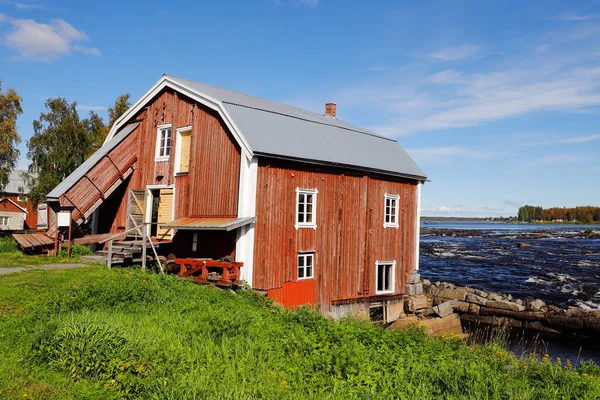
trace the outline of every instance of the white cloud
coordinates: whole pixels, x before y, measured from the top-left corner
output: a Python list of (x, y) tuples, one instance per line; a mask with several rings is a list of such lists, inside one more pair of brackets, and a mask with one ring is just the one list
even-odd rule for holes
[(4, 22), (9, 20), (9, 17), (7, 15), (0, 13), (0, 23)]
[(593, 14), (581, 15), (577, 13), (573, 12), (568, 12), (557, 15), (553, 18), (564, 21), (584, 21), (594, 19), (598, 16), (597, 14)]
[(439, 206), (422, 207), (421, 211), (423, 216), (446, 216), (463, 217), (474, 216), (478, 217), (497, 216), (504, 214), (507, 215), (512, 213), (503, 208), (485, 205), (483, 206), (473, 206), (469, 207), (461, 205), (452, 205), (450, 206), (443, 205)]
[(579, 163), (584, 162), (589, 160), (588, 156), (577, 154), (562, 154), (558, 155), (553, 155), (545, 156), (539, 159), (539, 163), (544, 165), (551, 164)]
[(587, 142), (600, 140), (600, 135), (588, 135), (590, 136), (571, 137), (559, 140), (561, 141), (559, 142), (566, 143), (585, 143)]
[(6, 35), (5, 40), (6, 44), (18, 54), (11, 59), (16, 60), (33, 60), (49, 62), (61, 56), (70, 54), (74, 51), (89, 55), (100, 55), (99, 49), (83, 46), (79, 42), (90, 40), (84, 32), (78, 30), (68, 23), (60, 19), (52, 20), (50, 24), (39, 23), (30, 19), (13, 19), (9, 21), (15, 29)]
[(473, 58), (480, 55), (482, 47), (477, 45), (461, 45), (459, 46), (449, 47), (438, 50), (428, 55), (433, 59), (441, 61), (454, 61), (468, 59)]
[(441, 71), (432, 75), (428, 77), (428, 80), (433, 83), (440, 84), (456, 84), (461, 83), (461, 73), (451, 69), (447, 70)]
[(520, 207), (521, 205), (521, 204), (510, 200), (506, 200), (502, 203), (505, 205), (512, 207)]
[(509, 153), (503, 152), (491, 152), (486, 150), (476, 149), (470, 149), (458, 146), (449, 146), (445, 147), (413, 148), (407, 148), (406, 150), (410, 156), (416, 159), (418, 163), (427, 164), (444, 162), (451, 158), (489, 159), (494, 157), (510, 155)]
[(543, 44), (545, 45), (540, 45), (534, 48), (534, 51), (537, 53), (543, 53), (549, 50), (551, 46), (548, 44)]

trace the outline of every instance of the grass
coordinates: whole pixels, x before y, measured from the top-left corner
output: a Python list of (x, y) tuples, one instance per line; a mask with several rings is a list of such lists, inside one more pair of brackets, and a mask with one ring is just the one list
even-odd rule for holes
[(600, 368), (586, 363), (579, 369), (562, 367), (546, 357), (541, 362), (534, 358), (516, 358), (495, 344), (469, 347), (453, 337), (430, 340), (422, 331), (391, 332), (363, 321), (348, 319), (338, 323), (330, 322), (312, 309), (284, 310), (252, 291), (233, 293), (191, 283), (177, 277), (156, 275), (135, 270), (108, 269), (98, 266), (71, 270), (36, 270), (0, 277), (0, 398), (95, 399), (129, 398), (148, 399), (262, 398), (267, 399), (435, 399), (544, 399), (600, 397)]
[(72, 246), (72, 255), (71, 259), (67, 259), (67, 251), (66, 247), (62, 249), (56, 257), (49, 257), (45, 255), (24, 255), (18, 248), (17, 242), (10, 236), (2, 236), (0, 239), (0, 268), (31, 267), (48, 264), (63, 263), (75, 263), (80, 261), (79, 256), (92, 254), (87, 246), (76, 245)]

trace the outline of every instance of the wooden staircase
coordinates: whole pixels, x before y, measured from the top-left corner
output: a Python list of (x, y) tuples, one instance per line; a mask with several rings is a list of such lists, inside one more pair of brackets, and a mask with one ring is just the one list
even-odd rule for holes
[[(143, 240), (127, 240), (119, 242), (112, 242), (112, 249), (101, 250), (96, 252), (96, 256), (101, 256), (100, 262), (108, 263), (109, 253), (112, 251), (111, 255), (111, 265), (120, 265), (141, 264), (143, 260)], [(146, 259), (147, 262), (155, 260), (155, 254), (147, 254)], [(162, 256), (158, 256), (158, 260), (162, 263), (167, 259)], [(159, 248), (159, 243), (153, 243), (155, 248)]]

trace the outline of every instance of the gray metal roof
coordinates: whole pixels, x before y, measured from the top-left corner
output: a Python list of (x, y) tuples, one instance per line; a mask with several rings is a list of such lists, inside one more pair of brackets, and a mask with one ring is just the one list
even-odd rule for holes
[(16, 194), (21, 193), (21, 188), (27, 194), (28, 190), (25, 186), (24, 180), (22, 176), (26, 171), (22, 170), (13, 170), (9, 176), (9, 182), (1, 192), (8, 194)]
[(166, 74), (166, 77), (197, 92), (208, 96), (222, 103), (227, 112), (255, 153), (280, 157), (328, 163), (373, 170), (423, 180), (427, 177), (401, 146), (395, 140), (379, 135), (332, 117), (290, 106)]
[(58, 185), (47, 195), (47, 201), (56, 201), (74, 185), (95, 165), (107, 154), (127, 137), (131, 133), (139, 126), (139, 121), (125, 125), (111, 140), (106, 143), (99, 149)]

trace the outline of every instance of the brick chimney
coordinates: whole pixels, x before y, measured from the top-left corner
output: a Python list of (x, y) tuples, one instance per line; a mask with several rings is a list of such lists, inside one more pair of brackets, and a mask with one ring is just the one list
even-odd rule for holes
[(336, 103), (326, 103), (325, 108), (325, 115), (327, 115), (335, 118), (336, 116)]

